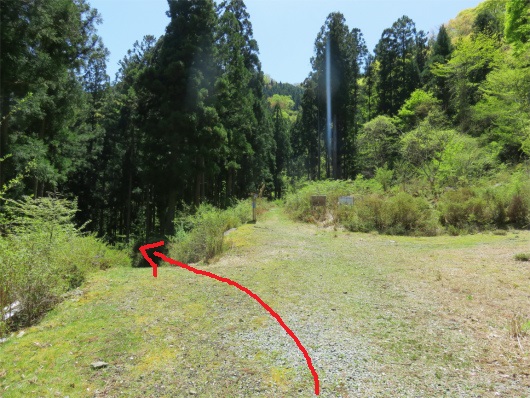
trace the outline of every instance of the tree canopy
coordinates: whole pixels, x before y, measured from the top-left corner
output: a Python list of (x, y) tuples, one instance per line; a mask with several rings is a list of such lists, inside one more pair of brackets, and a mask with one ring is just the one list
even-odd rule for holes
[(263, 73), (250, 16), (243, 1), (168, 0), (168, 24), (162, 37), (147, 36), (135, 43), (120, 63), (120, 69), (112, 85), (105, 71), (108, 52), (96, 30), (102, 16), (84, 0), (57, 0), (26, 2), (7, 0), (0, 2), (1, 51), (0, 56), (0, 185), (3, 198), (39, 197), (59, 193), (78, 202), (77, 221), (110, 242), (129, 242), (173, 235), (179, 214), (207, 203), (223, 207), (259, 191), (271, 198), (281, 198), (291, 182), (306, 179), (354, 179), (360, 176), (389, 179), (411, 175), (424, 179), (435, 189), (440, 183), (460, 184), (492, 168), (519, 164), (530, 159), (530, 40), (528, 0), (486, 0), (474, 9), (466, 10), (429, 37), (404, 15), (383, 31), (375, 49), (368, 51), (361, 30), (349, 27), (341, 12), (329, 13), (315, 37), (310, 73), (300, 85), (277, 82)]

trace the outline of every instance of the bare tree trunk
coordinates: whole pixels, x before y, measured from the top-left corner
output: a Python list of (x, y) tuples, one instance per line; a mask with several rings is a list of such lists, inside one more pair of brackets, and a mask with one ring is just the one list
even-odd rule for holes
[[(7, 153), (8, 134), (9, 122), (9, 110), (7, 105), (5, 111), (1, 114), (0, 125), (0, 158), (4, 157)], [(5, 170), (4, 162), (0, 162), (0, 188), (3, 187), (6, 181)]]
[[(233, 168), (229, 168), (228, 173), (227, 185), (226, 189), (226, 193), (227, 199), (229, 199), (232, 197), (233, 190), (234, 170)], [(228, 200), (227, 201), (228, 204)]]
[(132, 189), (132, 172), (131, 167), (129, 167), (128, 174), (128, 187), (126, 201), (126, 211), (125, 230), (126, 240), (125, 238), (126, 243), (129, 243), (131, 226), (131, 211)]
[(38, 178), (36, 177), (34, 177), (34, 199), (37, 199), (38, 197), (38, 183), (39, 185)]
[(201, 185), (201, 174), (199, 171), (196, 176), (195, 192), (194, 199), (194, 203), (197, 208), (200, 204), (201, 196), (200, 197)]
[(152, 220), (151, 222), (152, 216), (152, 212), (150, 196), (150, 191), (148, 188), (147, 191), (145, 198), (146, 213), (145, 216), (145, 239), (146, 243), (148, 241), (151, 234), (152, 228)]
[(196, 182), (195, 193), (194, 202), (196, 207), (200, 206), (201, 198), (202, 200), (201, 193), (203, 192), (204, 176), (204, 159), (201, 155), (198, 159), (198, 171), (196, 175)]
[(336, 115), (334, 115), (333, 119), (332, 140), (332, 175), (334, 179), (340, 178), (338, 176), (338, 150), (337, 152), (338, 146), (338, 135), (336, 119)]
[(168, 197), (167, 206), (166, 210), (159, 212), (163, 218), (159, 220), (162, 231), (161, 231), (164, 236), (169, 236), (174, 233), (173, 228), (173, 223), (175, 215), (176, 206), (177, 200), (177, 192), (175, 189), (171, 189)]
[(318, 155), (317, 168), (317, 173), (316, 180), (320, 180), (321, 178), (321, 138), (320, 117), (320, 103), (318, 99), (317, 100), (317, 151)]
[(99, 236), (103, 236), (104, 231), (104, 227), (103, 208), (100, 202), (99, 215)]

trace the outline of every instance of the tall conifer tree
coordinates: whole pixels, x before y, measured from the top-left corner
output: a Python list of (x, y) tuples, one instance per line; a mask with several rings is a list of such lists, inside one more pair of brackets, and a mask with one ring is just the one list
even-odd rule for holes
[(394, 115), (413, 91), (421, 86), (421, 73), (424, 68), (426, 60), (426, 38), (423, 31), (417, 32), (414, 22), (408, 16), (403, 16), (394, 23), (391, 28), (385, 29), (375, 49), (376, 59), (380, 65), (377, 86), (379, 101), (379, 114)]
[(165, 235), (173, 233), (173, 220), (178, 203), (182, 200), (199, 204), (205, 193), (205, 185), (219, 170), (218, 164), (220, 152), (226, 137), (215, 108), (214, 86), (217, 75), (215, 61), (216, 57), (215, 34), (217, 19), (213, 1), (209, 0), (188, 1), (184, 0), (168, 0), (169, 8), (168, 15), (171, 19), (164, 36), (153, 58), (153, 64), (143, 76), (143, 83), (149, 90), (147, 109), (146, 129), (149, 136), (147, 151), (151, 166), (148, 175), (153, 183), (161, 234)]

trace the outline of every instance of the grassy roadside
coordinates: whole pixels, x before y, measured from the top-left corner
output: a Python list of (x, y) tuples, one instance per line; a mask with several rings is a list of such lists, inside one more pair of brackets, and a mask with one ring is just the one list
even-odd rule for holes
[[(218, 262), (204, 266), (207, 270), (234, 279), (254, 291), (280, 313), (312, 355), (322, 382), (322, 396), (528, 396), (530, 392), (530, 337), (512, 338), (508, 322), (518, 313), (525, 322), (530, 319), (530, 270), (528, 263), (515, 261), (513, 255), (528, 250), (529, 232), (503, 235), (484, 234), (458, 237), (408, 238), (353, 233), (290, 222), (280, 209), (273, 209), (256, 225), (246, 224), (226, 237), (230, 249)], [(24, 335), (0, 344), (0, 395), (4, 397), (35, 396), (103, 397), (258, 396), (269, 397), (312, 396), (313, 382), (298, 350), (259, 305), (232, 287), (171, 267), (162, 267), (156, 280), (147, 269), (117, 268), (95, 274), (38, 325), (25, 330)], [(92, 370), (89, 365), (98, 359), (110, 363), (106, 369)]]

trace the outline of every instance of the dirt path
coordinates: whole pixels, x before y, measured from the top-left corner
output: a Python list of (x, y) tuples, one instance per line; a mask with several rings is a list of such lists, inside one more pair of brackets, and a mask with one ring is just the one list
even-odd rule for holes
[[(256, 293), (279, 313), (309, 351), (321, 380), (321, 397), (530, 397), (530, 337), (513, 338), (509, 336), (507, 323), (516, 312), (526, 321), (530, 319), (530, 266), (513, 260), (513, 254), (528, 250), (529, 233), (425, 238), (397, 237), (347, 233), (289, 221), (280, 209), (273, 209), (254, 225), (245, 225), (227, 236), (228, 251), (216, 262), (202, 268), (237, 281)], [(65, 301), (40, 324), (0, 345), (0, 396), (139, 397), (313, 397), (313, 380), (301, 353), (276, 321), (257, 303), (233, 287), (172, 267), (160, 267), (158, 279), (151, 278), (149, 269), (122, 268), (99, 273), (82, 290)], [(110, 363), (108, 367), (96, 372), (89, 367), (96, 359)]]
[[(252, 269), (260, 276), (249, 276), (248, 282), (267, 297), (272, 296), (275, 306), (309, 349), (322, 379), (322, 396), (471, 396), (530, 396), (530, 344), (528, 337), (521, 342), (509, 337), (507, 325), (514, 313), (530, 320), (530, 267), (513, 260), (513, 253), (528, 246), (528, 233), (508, 236), (482, 235), (464, 237), (412, 238), (377, 236), (318, 229), (314, 226), (290, 223), (278, 209), (255, 227), (249, 238), (251, 245), (233, 251), (212, 268), (241, 267), (241, 271)], [(308, 382), (308, 372), (300, 353), (273, 321), (265, 326), (248, 332), (234, 331), (227, 340), (241, 342), (237, 352), (248, 357), (271, 350), (275, 353), (273, 366)], [(289, 396), (307, 396), (307, 389), (286, 382), (282, 388), (272, 390)]]

